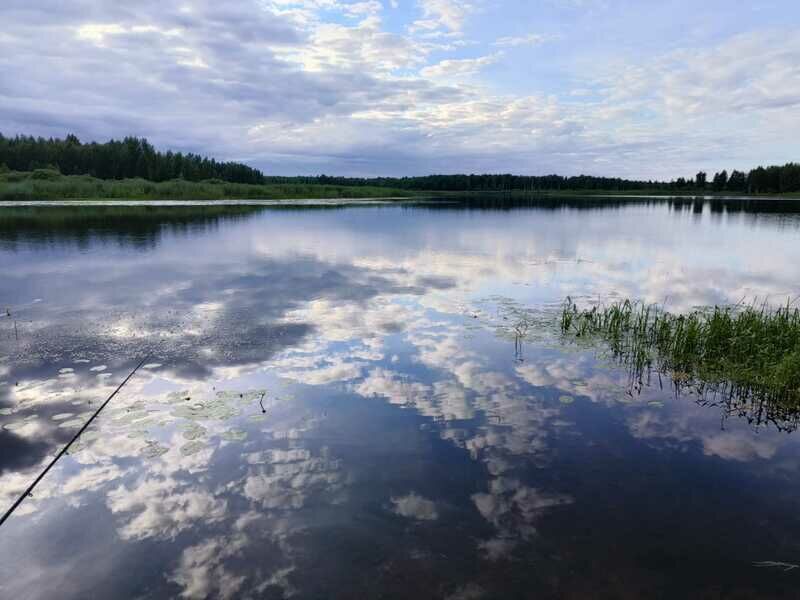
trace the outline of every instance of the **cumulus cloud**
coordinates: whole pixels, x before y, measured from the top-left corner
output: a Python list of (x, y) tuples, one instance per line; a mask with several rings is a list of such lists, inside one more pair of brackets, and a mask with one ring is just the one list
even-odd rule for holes
[(319, 457), (304, 456), (300, 458), (278, 454), (273, 454), (268, 457), (270, 470), (260, 473), (255, 473), (247, 477), (243, 487), (243, 495), (267, 510), (284, 511), (301, 509), (312, 496), (321, 494), (328, 495), (341, 489), (346, 481), (340, 462)]
[(123, 515), (124, 522), (119, 529), (119, 535), (124, 539), (141, 539), (150, 538), (173, 539), (182, 531), (195, 525), (199, 522), (208, 523), (222, 520), (227, 514), (227, 504), (225, 500), (216, 498), (209, 492), (197, 486), (183, 484), (171, 477), (143, 477), (131, 488), (121, 485), (107, 494), (107, 503), (111, 512)]
[(240, 552), (248, 542), (246, 536), (240, 534), (228, 537), (215, 537), (185, 548), (181, 554), (179, 565), (175, 571), (170, 574), (169, 579), (181, 587), (181, 598), (198, 599), (211, 597), (226, 598), (235, 597), (245, 580), (245, 576), (234, 574), (225, 567), (225, 561)]
[(390, 499), (394, 505), (393, 512), (404, 517), (420, 521), (435, 520), (438, 518), (438, 512), (436, 508), (436, 504), (432, 501), (413, 493), (404, 496)]
[[(458, 0), (424, 0), (390, 9), (407, 27), (388, 26), (384, 4), (376, 1), (292, 0), (247, 1), (225, 6), (202, 0), (167, 6), (151, 0), (130, 4), (81, 0), (64, 7), (48, 0), (4, 3), (4, 30), (0, 38), (0, 131), (62, 136), (69, 132), (95, 139), (132, 134), (144, 135), (160, 146), (247, 161), (274, 173), (404, 174), (425, 172), (513, 170), (523, 172), (608, 173), (643, 177), (684, 175), (715, 157), (726, 167), (748, 167), (766, 156), (779, 158), (797, 134), (790, 114), (800, 101), (800, 85), (795, 66), (800, 56), (796, 30), (746, 31), (702, 45), (669, 46), (640, 60), (631, 55), (596, 58), (597, 52), (586, 40), (548, 31), (497, 36), (469, 26), (478, 19), (503, 18), (506, 6)], [(498, 63), (500, 72), (519, 69), (518, 54), (557, 38), (569, 44), (569, 53), (580, 53), (590, 66), (582, 69), (580, 60), (560, 71), (557, 86), (540, 77), (524, 77), (500, 87), (484, 67)], [(513, 49), (514, 60), (490, 49)]]
[(500, 58), (501, 54), (494, 54), (476, 58), (462, 59), (450, 59), (444, 60), (434, 65), (423, 68), (421, 74), (426, 77), (434, 79), (456, 78), (473, 75), (477, 73), (484, 67), (493, 64)]
[(440, 27), (456, 32), (461, 30), (467, 17), (473, 10), (473, 5), (469, 2), (462, 0), (419, 0), (419, 5), (423, 15), (423, 19), (415, 23), (417, 27), (423, 29), (428, 29)]

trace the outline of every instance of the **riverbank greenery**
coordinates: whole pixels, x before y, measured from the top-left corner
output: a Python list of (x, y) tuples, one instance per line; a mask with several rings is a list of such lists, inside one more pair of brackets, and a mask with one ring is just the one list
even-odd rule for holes
[(790, 163), (780, 166), (759, 167), (748, 172), (736, 170), (716, 172), (713, 176), (702, 171), (688, 177), (679, 177), (670, 181), (640, 180), (582, 175), (567, 177), (553, 174), (532, 176), (505, 174), (439, 174), (410, 177), (345, 177), (322, 175), (289, 177), (270, 175), (240, 162), (224, 162), (196, 154), (157, 150), (144, 138), (131, 137), (100, 143), (95, 142), (83, 143), (74, 134), (62, 139), (27, 136), (6, 137), (0, 134), (0, 171), (36, 172), (43, 169), (57, 171), (64, 175), (85, 175), (104, 180), (144, 180), (157, 183), (166, 183), (177, 180), (200, 183), (216, 180), (232, 183), (277, 186), (328, 186), (354, 188), (386, 188), (416, 192), (466, 193), (472, 192), (579, 193), (610, 193), (702, 195), (711, 193), (736, 195), (745, 194), (800, 194), (800, 164)]
[(31, 172), (10, 172), (0, 173), (0, 201), (18, 201), (80, 199), (170, 200), (275, 199), (319, 199), (413, 197), (414, 192), (383, 187), (327, 185), (308, 183), (256, 184), (232, 183), (216, 179), (194, 182), (180, 179), (158, 182), (138, 178), (117, 180), (104, 180), (85, 175), (62, 175), (58, 171), (47, 169), (38, 169)]
[[(318, 183), (302, 178), (287, 178), (276, 183), (244, 184), (211, 179), (194, 182), (181, 179), (157, 182), (140, 178), (103, 180), (86, 175), (63, 175), (54, 169), (38, 169), (30, 172), (0, 171), (0, 201), (67, 200), (109, 199), (128, 200), (237, 200), (257, 199), (270, 200), (314, 199), (405, 198), (425, 195), (474, 204), (478, 199), (483, 203), (491, 201), (500, 206), (506, 206), (512, 201), (553, 198), (561, 202), (570, 198), (580, 198), (582, 207), (592, 197), (600, 198), (611, 195), (629, 197), (632, 201), (636, 195), (695, 198), (695, 195), (670, 193), (656, 190), (634, 190), (610, 193), (598, 190), (578, 191), (567, 190), (546, 192), (509, 191), (505, 192), (447, 192), (375, 186)], [(785, 198), (800, 197), (800, 194), (780, 194)], [(735, 198), (737, 194), (718, 194)]]
[(630, 368), (636, 386), (652, 371), (670, 376), (677, 388), (689, 388), (704, 395), (710, 394), (731, 401), (734, 409), (747, 412), (757, 406), (760, 419), (786, 421), (786, 412), (800, 410), (800, 311), (789, 304), (776, 309), (763, 305), (752, 305), (696, 310), (687, 314), (673, 314), (654, 306), (627, 301), (607, 306), (581, 310), (569, 299), (562, 310), (561, 325), (563, 334), (591, 343), (601, 341), (607, 344), (616, 359)]

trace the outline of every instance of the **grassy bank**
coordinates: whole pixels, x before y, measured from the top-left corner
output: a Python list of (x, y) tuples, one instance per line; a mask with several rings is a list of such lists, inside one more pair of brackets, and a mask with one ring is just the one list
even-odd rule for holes
[(103, 180), (87, 176), (65, 176), (53, 170), (42, 169), (30, 172), (14, 172), (0, 173), (0, 201), (83, 199), (168, 200), (274, 199), (319, 199), (411, 197), (419, 194), (405, 190), (366, 186), (349, 186), (291, 183), (258, 185), (229, 183), (219, 180), (208, 180), (193, 182), (178, 179), (158, 183), (142, 179)]
[[(345, 185), (284, 181), (259, 185), (232, 183), (214, 179), (195, 182), (178, 179), (156, 182), (138, 178), (117, 180), (100, 179), (85, 175), (65, 176), (54, 170), (39, 169), (31, 172), (0, 172), (0, 201), (62, 200), (67, 199), (102, 200), (109, 199), (132, 200), (235, 200), (258, 199), (270, 200), (360, 198), (398, 198), (428, 196), (466, 200), (473, 198), (521, 199), (532, 198), (576, 198), (620, 196), (653, 196), (694, 198), (700, 196), (754, 197), (743, 194), (687, 191), (672, 192), (645, 189), (614, 192), (595, 190), (506, 191), (434, 192), (365, 185)], [(767, 198), (800, 198), (800, 193), (757, 196)]]
[(616, 358), (628, 366), (638, 385), (650, 371), (668, 374), (677, 387), (687, 387), (704, 394), (708, 392), (731, 401), (741, 410), (755, 407), (768, 411), (761, 416), (770, 417), (770, 412), (800, 409), (800, 311), (788, 305), (777, 309), (761, 306), (716, 307), (706, 310), (698, 310), (685, 315), (675, 315), (655, 307), (627, 301), (607, 307), (581, 310), (569, 300), (563, 310), (561, 324), (563, 333), (586, 341), (601, 340), (607, 344)]

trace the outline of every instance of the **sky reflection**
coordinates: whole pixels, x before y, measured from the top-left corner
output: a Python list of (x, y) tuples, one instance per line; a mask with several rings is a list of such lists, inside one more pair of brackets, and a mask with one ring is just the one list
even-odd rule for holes
[(554, 325), (555, 310), (566, 295), (589, 300), (630, 297), (667, 303), (674, 310), (749, 297), (785, 299), (797, 293), (800, 215), (686, 209), (663, 203), (633, 203), (588, 211), (534, 207), (509, 212), (386, 207), (315, 211), (255, 210), (205, 215), (189, 208), (139, 215), (99, 215), (62, 208), (38, 215), (62, 225), (38, 233), (18, 213), (0, 214), (0, 254), (4, 267), (1, 301), (11, 313), (0, 322), (0, 499), (8, 506), (141, 358), (150, 356), (142, 369), (0, 532), (0, 591), (39, 598), (98, 596), (267, 597), (509, 597), (516, 594), (581, 595), (592, 589), (602, 596), (737, 590), (759, 597), (789, 595), (789, 586), (756, 561), (796, 559), (798, 552), (796, 436), (734, 417), (654, 384), (631, 396), (626, 371), (595, 350), (562, 344)]

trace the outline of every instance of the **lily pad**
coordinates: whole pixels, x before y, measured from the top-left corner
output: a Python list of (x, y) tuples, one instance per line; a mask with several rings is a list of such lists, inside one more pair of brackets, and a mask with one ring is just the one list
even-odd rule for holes
[(142, 456), (149, 459), (156, 458), (163, 455), (169, 451), (168, 447), (156, 441), (148, 440), (145, 447), (142, 451)]
[(193, 440), (181, 446), (180, 451), (183, 456), (189, 456), (197, 453), (205, 449), (208, 445), (206, 441), (198, 440)]
[(221, 434), (220, 437), (221, 438), (228, 441), (238, 442), (243, 441), (247, 438), (247, 432), (242, 430), (236, 429), (231, 429)]

